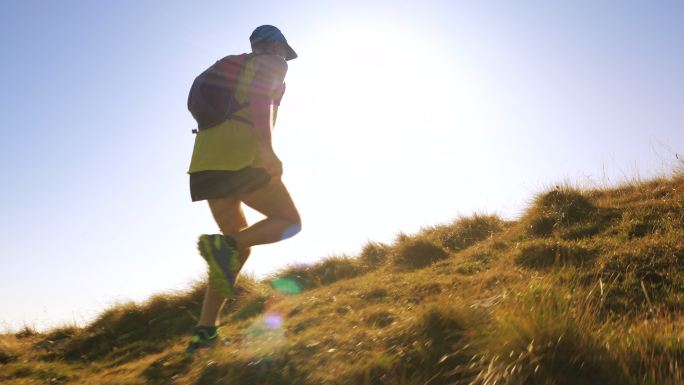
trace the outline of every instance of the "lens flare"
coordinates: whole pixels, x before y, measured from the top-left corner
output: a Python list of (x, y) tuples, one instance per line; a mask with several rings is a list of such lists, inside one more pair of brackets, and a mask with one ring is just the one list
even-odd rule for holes
[(283, 278), (279, 278), (272, 281), (271, 284), (274, 290), (281, 293), (290, 294), (298, 294), (302, 292), (302, 288), (294, 279), (285, 277)]
[(264, 324), (266, 328), (271, 329), (278, 329), (282, 327), (283, 321), (281, 316), (277, 313), (273, 313), (265, 315), (264, 320)]
[(277, 312), (268, 312), (257, 318), (249, 327), (241, 340), (241, 350), (248, 352), (254, 356), (263, 358), (267, 356), (277, 349), (282, 346), (285, 340), (283, 324), (284, 322), (283, 316)]

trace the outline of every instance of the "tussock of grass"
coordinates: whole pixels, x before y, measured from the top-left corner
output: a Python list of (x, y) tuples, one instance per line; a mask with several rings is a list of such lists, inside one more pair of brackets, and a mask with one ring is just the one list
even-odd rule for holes
[(52, 329), (45, 334), (44, 341), (49, 341), (54, 342), (70, 338), (78, 334), (82, 329), (75, 325), (66, 325)]
[(388, 293), (386, 289), (382, 288), (376, 288), (368, 292), (362, 293), (359, 297), (367, 301), (372, 301), (381, 300), (385, 299), (388, 295)]
[(261, 360), (256, 361), (241, 359), (237, 359), (231, 362), (213, 363), (207, 366), (203, 371), (197, 382), (198, 385), (222, 384), (230, 385), (251, 384), (286, 385), (300, 383), (304, 375), (286, 359), (284, 354), (275, 354), (271, 357), (267, 357)]
[[(49, 359), (86, 360), (106, 359), (113, 362), (123, 363), (138, 359), (146, 355), (161, 352), (170, 344), (173, 339), (186, 334), (197, 322), (196, 316), (199, 312), (206, 289), (206, 283), (195, 283), (189, 291), (155, 296), (141, 304), (131, 302), (117, 305), (104, 312), (86, 328), (77, 331), (72, 327), (59, 328), (49, 332), (43, 342), (58, 342), (45, 357)], [(237, 285), (238, 300), (243, 297), (243, 301), (233, 301), (238, 304), (237, 315), (251, 311), (249, 302), (244, 299), (257, 283), (246, 277), (241, 277)]]
[(40, 334), (33, 327), (26, 325), (16, 333), (15, 334), (16, 338), (27, 338), (32, 337), (38, 334)]
[(504, 253), (504, 251), (508, 250), (508, 246), (501, 242), (491, 242), (472, 247), (463, 252), (459, 253), (456, 264), (456, 273), (464, 275), (473, 275), (489, 269), (497, 256)]
[[(435, 369), (450, 369), (441, 376), (443, 381), (456, 378), (449, 378), (454, 374), (460, 374), (457, 369), (461, 365), (465, 364), (470, 358), (468, 333), (480, 320), (469, 311), (460, 307), (438, 305), (427, 308), (420, 316), (409, 334), (412, 348), (407, 365), (416, 370), (421, 367), (431, 367)], [(448, 373), (455, 369), (457, 373)]]
[(439, 246), (427, 240), (409, 238), (396, 246), (391, 258), (392, 265), (399, 270), (407, 271), (426, 267), (437, 261), (447, 258), (448, 254)]
[(546, 239), (538, 239), (521, 244), (514, 258), (515, 263), (521, 266), (539, 269), (553, 266), (560, 267), (569, 265), (580, 266), (590, 263), (597, 257), (597, 251), (582, 245), (581, 243), (564, 241), (554, 241)]
[(11, 362), (17, 361), (20, 355), (20, 349), (17, 343), (9, 336), (0, 339), (0, 364), (7, 364)]
[(184, 293), (161, 295), (154, 296), (143, 304), (129, 303), (119, 305), (107, 310), (79, 334), (70, 339), (60, 353), (67, 360), (86, 359), (84, 360), (100, 359), (106, 357), (124, 362), (138, 358), (146, 354), (159, 352), (166, 346), (171, 338), (184, 334), (197, 322), (194, 314), (198, 314), (206, 287), (198, 283), (191, 291)]
[(532, 287), (529, 292), (505, 305), (506, 311), (497, 316), (491, 333), (484, 338), (484, 345), (478, 348), (485, 353), (481, 359), (482, 368), (474, 383), (479, 384), (489, 384), (498, 383), (514, 385), (575, 384), (617, 385), (626, 383), (627, 378), (619, 363), (597, 336), (603, 326), (592, 318), (592, 302), (584, 298), (573, 298), (568, 295), (547, 287)]
[(656, 236), (635, 241), (628, 244), (615, 245), (612, 252), (602, 258), (601, 269), (595, 274), (606, 283), (605, 298), (605, 308), (619, 314), (635, 314), (662, 306), (672, 310), (680, 311), (684, 310), (684, 299), (681, 288), (684, 287), (684, 278), (681, 273), (684, 268), (684, 232), (676, 232), (668, 236)]
[(421, 303), (427, 299), (427, 298), (435, 296), (443, 292), (444, 288), (440, 284), (436, 283), (427, 283), (423, 284), (418, 284), (413, 286), (412, 290), (413, 296), (411, 299), (412, 302), (417, 303)]
[(654, 317), (649, 320), (645, 320), (612, 335), (610, 346), (613, 346), (616, 354), (629, 374), (631, 378), (639, 381), (631, 381), (635, 384), (666, 384), (671, 385), (684, 383), (684, 370), (679, 366), (684, 360), (684, 333), (679, 325), (684, 321), (681, 317), (673, 318), (669, 314), (664, 314), (659, 317)]
[(462, 263), (456, 268), (456, 272), (463, 275), (473, 275), (482, 271), (484, 269), (483, 268), (482, 264), (471, 261), (466, 261)]
[(473, 377), (475, 372), (467, 366), (473, 352), (470, 348), (472, 328), (480, 322), (480, 315), (462, 307), (457, 307), (440, 305), (422, 308), (413, 321), (395, 330), (396, 334), (385, 342), (385, 351), (370, 355), (367, 359), (353, 364), (347, 374), (334, 383), (339, 384), (373, 384), (383, 385), (406, 384), (451, 384), (455, 381)]
[(474, 352), (471, 348), (472, 328), (480, 322), (482, 316), (464, 308), (440, 305), (430, 306), (422, 310), (414, 322), (410, 324), (395, 337), (388, 341), (390, 355), (384, 354), (375, 357), (356, 369), (347, 383), (362, 384), (451, 384), (457, 381), (473, 377), (475, 373), (468, 364)]
[(391, 252), (391, 248), (389, 246), (382, 243), (374, 242), (367, 242), (362, 249), (361, 253), (358, 257), (360, 263), (364, 266), (369, 269), (373, 269), (378, 267), (384, 264), (388, 259)]
[(589, 221), (596, 212), (596, 208), (586, 194), (574, 188), (557, 186), (555, 189), (536, 197), (531, 207), (527, 212), (523, 221), (527, 224), (529, 234), (533, 236), (548, 236), (558, 229), (583, 222)]
[(674, 169), (673, 173), (672, 174), (672, 178), (675, 180), (684, 180), (684, 160), (681, 155), (677, 155), (678, 164), (677, 165)]
[(374, 328), (383, 328), (391, 324), (395, 319), (391, 312), (384, 310), (379, 310), (381, 311), (374, 312), (365, 318), (364, 320), (369, 327)]
[(362, 274), (365, 270), (356, 259), (345, 256), (331, 256), (316, 264), (311, 268), (312, 272), (317, 279), (320, 285), (328, 285), (340, 280), (352, 278)]
[(56, 362), (45, 363), (41, 362), (34, 363), (24, 362), (18, 362), (11, 364), (4, 368), (8, 374), (0, 377), (0, 382), (12, 384), (55, 384), (57, 385), (66, 384), (78, 379), (78, 376), (74, 375), (70, 367), (64, 363)]
[(307, 290), (331, 284), (341, 280), (352, 278), (363, 274), (368, 271), (365, 265), (361, 263), (357, 258), (353, 258), (346, 256), (330, 256), (310, 266), (302, 265), (290, 266), (282, 270), (269, 280), (272, 284), (276, 281), (285, 279), (293, 282), (302, 290)]
[(490, 238), (494, 235), (504, 230), (506, 226), (505, 221), (495, 215), (488, 215), (474, 214), (473, 216), (467, 217), (460, 217), (450, 224), (444, 225), (439, 225), (425, 230), (424, 235), (431, 240), (445, 249), (453, 252), (457, 252), (465, 249), (476, 243)]
[(268, 280), (272, 286), (277, 287), (275, 283), (281, 281), (293, 283), (292, 293), (295, 294), (305, 290), (309, 290), (320, 286), (320, 283), (311, 270), (310, 266), (304, 265), (292, 265), (283, 269)]
[(627, 241), (645, 237), (651, 235), (663, 235), (684, 228), (684, 214), (680, 208), (666, 203), (659, 202), (645, 205), (638, 205), (624, 214), (621, 221), (616, 228), (616, 233), (622, 240)]
[(192, 356), (182, 355), (174, 352), (172, 353), (166, 354), (153, 362), (142, 371), (142, 377), (144, 378), (147, 385), (164, 385), (172, 383), (174, 378), (188, 370), (193, 362)]
[(266, 304), (270, 297), (270, 293), (267, 285), (258, 283), (253, 279), (243, 279), (242, 276), (238, 282), (241, 285), (242, 289), (237, 295), (230, 307), (230, 317), (232, 321), (237, 321), (249, 319), (264, 312)]

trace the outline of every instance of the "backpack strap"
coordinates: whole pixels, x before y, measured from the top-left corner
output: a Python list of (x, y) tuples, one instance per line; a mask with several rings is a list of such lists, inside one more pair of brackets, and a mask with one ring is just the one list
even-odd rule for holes
[[(243, 103), (236, 103), (235, 98), (235, 94), (236, 90), (233, 90), (233, 95), (231, 103), (233, 103), (231, 110), (225, 117), (225, 120), (235, 120), (251, 126), (253, 126), (253, 122), (249, 119), (234, 115), (234, 113), (245, 108), (249, 106), (249, 99)], [(258, 56), (269, 55), (273, 55), (270, 53), (248, 53), (246, 59), (240, 64), (240, 68), (237, 75), (235, 87), (237, 88), (238, 83), (243, 76), (246, 69), (248, 63), (254, 58)], [(192, 129), (192, 134), (197, 134), (199, 131), (199, 129)]]
[[(248, 119), (232, 115), (236, 112), (244, 108), (248, 107), (250, 103), (249, 99), (244, 102), (234, 105), (231, 112), (228, 114), (227, 119), (231, 119), (239, 121), (249, 125), (253, 125), (253, 123)], [(244, 74), (246, 70), (247, 64), (256, 57), (266, 55), (272, 55), (269, 53), (249, 53), (247, 57), (242, 64), (237, 76), (236, 82), (236, 88)], [(233, 101), (235, 101), (235, 92), (233, 95)]]

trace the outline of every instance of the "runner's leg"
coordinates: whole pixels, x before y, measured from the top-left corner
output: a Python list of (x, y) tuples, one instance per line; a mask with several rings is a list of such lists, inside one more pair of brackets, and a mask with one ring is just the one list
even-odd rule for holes
[[(249, 254), (251, 246), (276, 242), (291, 237), (301, 230), (301, 222), (299, 214), (289, 194), (282, 181), (277, 180), (256, 191), (244, 195), (238, 198), (225, 198), (209, 200), (209, 204), (215, 219), (224, 235), (232, 237), (238, 246), (240, 259), (243, 265)], [(205, 297), (199, 324), (214, 326), (225, 302), (225, 298), (208, 287)], [(241, 201), (266, 216), (265, 219), (247, 228), (247, 223), (240, 205)]]
[(239, 197), (240, 200), (250, 207), (266, 216), (265, 219), (239, 231), (233, 237), (239, 247), (246, 248), (257, 245), (277, 242), (295, 235), (301, 230), (301, 221), (300, 216), (290, 195), (281, 179), (275, 179), (263, 188)]
[[(212, 214), (222, 233), (231, 237), (239, 231), (247, 226), (247, 222), (238, 199), (229, 197), (230, 198), (211, 199), (208, 201)], [(226, 298), (212, 290), (208, 281), (207, 287), (198, 324), (201, 325), (213, 326), (217, 323), (219, 315), (226, 301)], [(250, 248), (239, 250), (239, 257), (243, 265), (250, 253)]]
[[(227, 198), (211, 199), (208, 200), (209, 206), (213, 216), (222, 234), (229, 236), (234, 238), (240, 231), (248, 227), (247, 220), (241, 207), (241, 203), (239, 199), (234, 197), (225, 197)], [(239, 251), (239, 257), (241, 264), (245, 263), (251, 251), (248, 247), (241, 247)]]

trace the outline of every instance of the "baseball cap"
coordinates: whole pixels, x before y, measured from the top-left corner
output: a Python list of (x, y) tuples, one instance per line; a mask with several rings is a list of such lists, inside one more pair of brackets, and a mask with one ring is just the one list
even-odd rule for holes
[(291, 60), (297, 58), (297, 54), (288, 43), (286, 39), (282, 33), (277, 27), (270, 25), (263, 25), (256, 28), (253, 32), (250, 37), (250, 41), (251, 45), (263, 42), (279, 42), (284, 43), (287, 48), (287, 53), (286, 60)]

